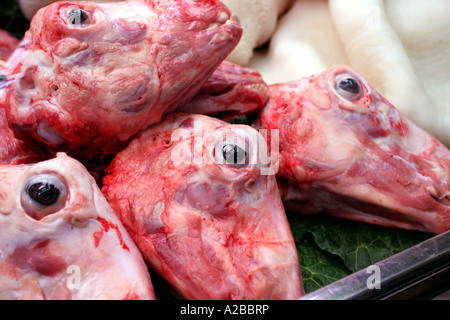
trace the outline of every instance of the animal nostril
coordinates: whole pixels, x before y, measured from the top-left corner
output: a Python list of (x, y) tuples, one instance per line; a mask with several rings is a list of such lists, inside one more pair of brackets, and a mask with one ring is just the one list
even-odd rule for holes
[(166, 147), (170, 147), (173, 143), (171, 139), (164, 139), (162, 142), (162, 144)]
[(450, 206), (450, 196), (447, 196), (443, 198), (443, 200), (442, 198), (440, 202), (445, 205), (448, 206)]
[(25, 72), (23, 76), (20, 80), (19, 85), (20, 83), (20, 88), (25, 91), (26, 90), (31, 90), (35, 88), (35, 83), (33, 77), (34, 74), (36, 73), (37, 67), (32, 67), (34, 68), (28, 68)]
[(52, 84), (50, 87), (51, 91), (55, 94), (56, 92), (57, 94), (59, 90), (59, 86), (55, 84)]

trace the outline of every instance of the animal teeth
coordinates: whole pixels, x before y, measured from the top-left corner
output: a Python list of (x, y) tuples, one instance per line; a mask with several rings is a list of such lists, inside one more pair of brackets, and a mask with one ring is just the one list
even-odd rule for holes
[(268, 89), (266, 85), (259, 83), (253, 83), (255, 84), (250, 84), (245, 87), (247, 87), (252, 89), (258, 92), (264, 93), (268, 92)]
[(210, 24), (209, 25), (207, 29), (210, 29), (218, 27), (223, 24), (227, 22), (230, 18), (230, 17), (227, 13), (222, 11), (222, 12), (219, 13), (215, 21)]

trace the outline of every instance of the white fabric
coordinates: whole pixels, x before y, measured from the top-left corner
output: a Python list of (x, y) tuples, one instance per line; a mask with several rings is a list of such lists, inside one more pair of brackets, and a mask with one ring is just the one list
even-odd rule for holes
[(289, 4), (290, 0), (248, 0), (244, 1), (240, 0), (221, 0), (230, 10), (232, 14), (238, 16), (244, 31), (240, 42), (232, 53), (228, 56), (227, 60), (242, 65), (247, 65), (250, 61), (254, 49), (268, 41), (276, 27), (280, 15), (285, 11)]
[(450, 143), (450, 2), (445, 0), (361, 0), (357, 1), (345, 0), (296, 0), (289, 11), (281, 18), (271, 39), (268, 51), (255, 53), (248, 66), (257, 69), (268, 83), (284, 82), (317, 73), (337, 64), (344, 64), (353, 68), (361, 74), (383, 95), (405, 115), (411, 120), (435, 136), (449, 147)]

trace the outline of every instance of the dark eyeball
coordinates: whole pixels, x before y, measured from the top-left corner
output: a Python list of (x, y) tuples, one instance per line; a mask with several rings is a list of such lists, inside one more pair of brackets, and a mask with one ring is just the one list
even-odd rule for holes
[(341, 75), (336, 78), (336, 84), (335, 91), (345, 99), (350, 101), (354, 101), (360, 98), (363, 92), (363, 90), (359, 80), (347, 74)]
[(57, 174), (43, 174), (32, 177), (28, 180), (22, 193), (21, 200), (22, 206), (27, 214), (34, 219), (39, 220), (62, 209), (65, 205), (68, 195), (67, 187), (63, 180)]
[(84, 11), (78, 8), (73, 8), (75, 9), (70, 9), (67, 14), (67, 19), (70, 24), (75, 27), (81, 27), (86, 25), (89, 21), (89, 15)]
[(247, 152), (236, 144), (225, 144), (222, 148), (222, 152), (223, 160), (224, 158), (226, 164), (230, 164), (234, 165), (241, 164), (246, 164), (247, 156)]
[(38, 203), (45, 206), (49, 206), (55, 204), (58, 200), (60, 195), (60, 191), (58, 187), (48, 182), (36, 182), (28, 187), (27, 192), (30, 197)]

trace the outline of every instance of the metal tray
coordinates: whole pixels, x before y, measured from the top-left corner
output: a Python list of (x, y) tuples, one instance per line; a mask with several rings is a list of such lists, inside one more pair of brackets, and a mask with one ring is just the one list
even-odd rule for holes
[(361, 270), (310, 293), (304, 296), (299, 300), (380, 300), (395, 299), (399, 300), (416, 299), (450, 299), (450, 231), (433, 237), (410, 248), (402, 251), (365, 269)]

